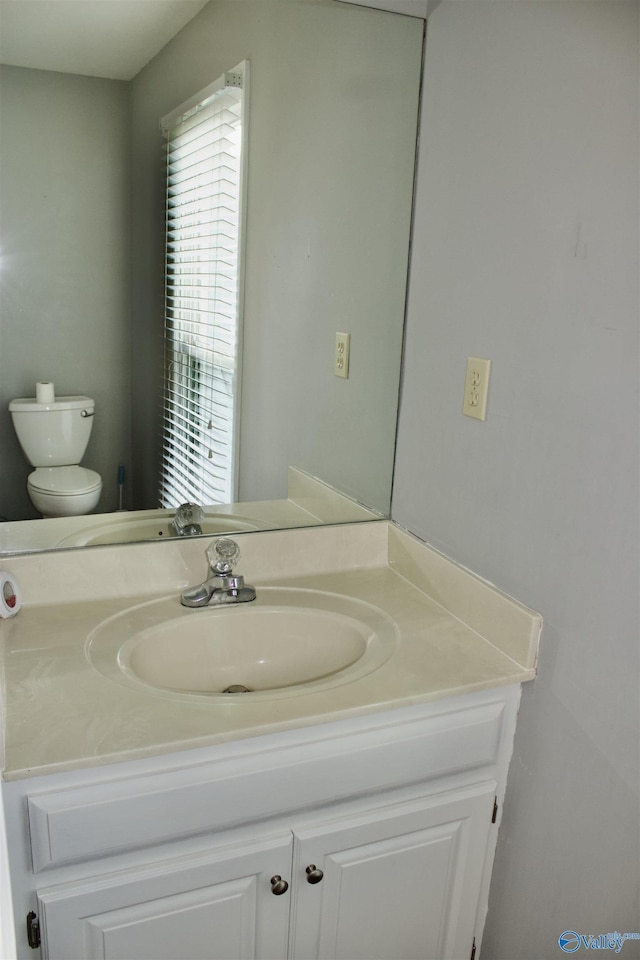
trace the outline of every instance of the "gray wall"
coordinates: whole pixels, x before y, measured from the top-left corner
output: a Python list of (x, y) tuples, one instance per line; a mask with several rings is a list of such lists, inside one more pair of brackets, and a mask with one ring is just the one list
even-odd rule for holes
[[(393, 519), (541, 613), (546, 618), (537, 679), (524, 692), (494, 872), (483, 954), (489, 960), (562, 957), (557, 938), (567, 928), (586, 934), (639, 931), (639, 848), (638, 407), (638, 4), (634, 2), (444, 1), (428, 23), (425, 92), (405, 364), (393, 506)], [(492, 358), (488, 419), (483, 424), (460, 414), (466, 355)], [(627, 942), (621, 956), (638, 957), (640, 943)]]
[(5, 66), (1, 68), (0, 206), (2, 218), (2, 266), (0, 282), (0, 514), (14, 520), (37, 516), (26, 493), (26, 479), (30, 470), (17, 441), (6, 406), (15, 397), (34, 396), (36, 381), (53, 380), (57, 394), (87, 394), (97, 401), (94, 428), (83, 464), (100, 472), (105, 488), (98, 510), (116, 509), (117, 464), (129, 461), (129, 180), (129, 116), (127, 83)]
[[(162, 145), (158, 120), (243, 59), (251, 61), (244, 342), (239, 476), (241, 500), (286, 498), (287, 466), (296, 465), (385, 512), (389, 510), (402, 338), (422, 41), (422, 21), (335, 3), (282, 0), (219, 0), (208, 5), (133, 81), (134, 336), (134, 447), (144, 464), (136, 478), (138, 504), (152, 506), (157, 491), (154, 438), (147, 426), (156, 418), (162, 307)], [(332, 374), (335, 332), (351, 332), (351, 376), (345, 382)]]

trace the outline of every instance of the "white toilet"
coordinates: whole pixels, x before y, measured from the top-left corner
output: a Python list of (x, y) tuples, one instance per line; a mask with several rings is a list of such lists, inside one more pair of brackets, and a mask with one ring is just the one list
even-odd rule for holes
[(98, 505), (103, 481), (98, 473), (79, 465), (86, 449), (93, 423), (94, 400), (85, 396), (62, 396), (45, 403), (33, 398), (16, 399), (10, 402), (9, 407), (17, 437), (28, 461), (36, 468), (28, 477), (27, 490), (32, 503), (44, 518), (78, 516), (90, 513)]

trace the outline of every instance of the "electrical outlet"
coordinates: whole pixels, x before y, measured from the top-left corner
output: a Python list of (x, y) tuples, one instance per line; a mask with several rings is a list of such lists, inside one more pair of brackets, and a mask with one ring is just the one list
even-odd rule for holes
[(334, 372), (335, 376), (347, 379), (349, 375), (350, 343), (350, 334), (346, 333), (336, 333), (334, 361)]
[(462, 414), (484, 421), (486, 417), (487, 398), (490, 368), (490, 360), (474, 357), (468, 357), (466, 371)]

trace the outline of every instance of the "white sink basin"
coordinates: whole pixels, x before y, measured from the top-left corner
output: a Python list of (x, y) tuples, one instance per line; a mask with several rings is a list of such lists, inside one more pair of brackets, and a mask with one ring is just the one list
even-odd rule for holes
[(239, 607), (232, 610), (216, 611), (213, 616), (178, 618), (139, 634), (126, 644), (119, 656), (122, 667), (153, 686), (169, 689), (198, 692), (220, 692), (235, 685), (253, 691), (284, 687), (319, 679), (343, 669), (362, 657), (367, 647), (367, 635), (356, 621), (313, 610), (293, 610), (286, 607), (258, 608)]
[[(111, 544), (171, 538), (177, 536), (171, 526), (173, 512), (169, 510), (148, 511), (146, 516), (128, 517), (126, 513), (115, 515), (70, 534), (59, 541), (58, 546), (79, 546), (101, 544)], [(218, 514), (207, 511), (202, 527), (202, 533), (209, 536), (259, 530), (263, 525), (250, 518), (234, 514)]]
[(375, 670), (391, 656), (397, 644), (398, 630), (391, 619), (373, 606), (337, 594), (292, 588), (262, 588), (254, 602), (233, 606), (191, 610), (181, 607), (177, 597), (165, 598), (136, 606), (103, 622), (88, 636), (88, 658), (101, 673), (121, 683), (149, 688), (170, 696), (205, 698), (223, 697), (228, 701), (293, 695), (352, 681)]

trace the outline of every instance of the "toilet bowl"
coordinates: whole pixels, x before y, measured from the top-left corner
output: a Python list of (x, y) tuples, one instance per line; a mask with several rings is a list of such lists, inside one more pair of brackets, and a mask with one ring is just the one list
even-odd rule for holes
[(27, 482), (27, 490), (32, 503), (44, 518), (74, 516), (80, 516), (92, 512), (97, 506), (102, 488), (102, 481), (100, 475), (94, 471), (80, 466), (64, 466), (60, 467), (39, 467), (29, 475)]
[(64, 396), (43, 403), (36, 398), (24, 398), (11, 401), (9, 408), (19, 442), (28, 461), (36, 468), (27, 479), (27, 491), (34, 506), (45, 518), (79, 516), (89, 513), (97, 507), (102, 488), (102, 480), (98, 473), (80, 465), (90, 436), (94, 413), (94, 400), (85, 396)]

